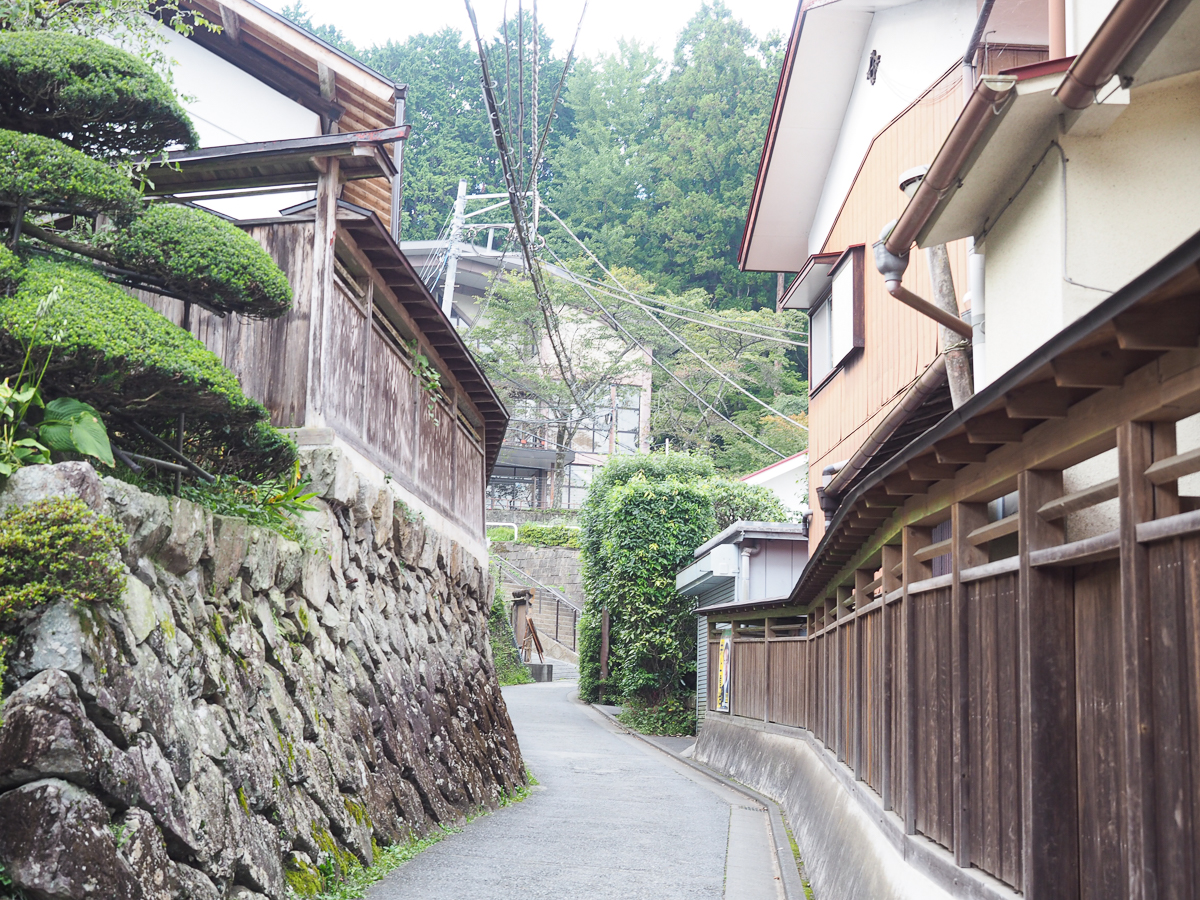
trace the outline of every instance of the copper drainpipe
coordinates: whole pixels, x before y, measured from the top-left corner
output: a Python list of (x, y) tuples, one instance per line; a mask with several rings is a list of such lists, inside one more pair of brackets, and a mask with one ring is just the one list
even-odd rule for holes
[(1066, 0), (1048, 0), (1049, 23), (1048, 36), (1048, 42), (1049, 60), (1066, 58)]

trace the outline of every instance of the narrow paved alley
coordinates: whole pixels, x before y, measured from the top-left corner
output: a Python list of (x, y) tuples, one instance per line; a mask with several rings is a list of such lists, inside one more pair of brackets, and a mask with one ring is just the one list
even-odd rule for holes
[(748, 798), (620, 730), (598, 712), (571, 699), (575, 682), (559, 681), (503, 689), (527, 765), (540, 783), (527, 800), (474, 821), (463, 832), (449, 837), (393, 873), (368, 893), (369, 900), (464, 900), (635, 898), (659, 900), (782, 899), (766, 813)]

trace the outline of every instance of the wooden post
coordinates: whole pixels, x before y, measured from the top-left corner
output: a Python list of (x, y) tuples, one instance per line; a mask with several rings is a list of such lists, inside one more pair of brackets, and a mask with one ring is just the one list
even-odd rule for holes
[(765, 724), (770, 721), (771, 689), (771, 621), (770, 617), (764, 617), (764, 701), (763, 720)]
[(1157, 459), (1175, 454), (1175, 423), (1126, 422), (1117, 428), (1119, 497), (1120, 575), (1121, 680), (1123, 687), (1118, 713), (1125, 740), (1123, 772), (1127, 894), (1133, 900), (1147, 900), (1158, 896), (1156, 864), (1154, 679), (1152, 669), (1152, 609), (1148, 549), (1136, 540), (1136, 524), (1179, 512), (1178, 492), (1168, 485), (1158, 489), (1144, 476), (1146, 468)]
[[(393, 144), (393, 156), (397, 174), (392, 178), (391, 193), (391, 234), (394, 240), (398, 245), (401, 240), (403, 182), (403, 162), (405, 141), (399, 140)], [(406, 118), (406, 97), (407, 85), (397, 85), (395, 93), (395, 125), (404, 125)]]
[(371, 389), (370, 384), (370, 366), (373, 350), (373, 321), (374, 279), (368, 275), (365, 300), (366, 310), (366, 319), (364, 337), (363, 381), (361, 402), (362, 410), (361, 429), (360, 433), (364, 443), (369, 443), (367, 436), (368, 417), (370, 406)]
[(312, 295), (309, 312), (309, 352), (306, 393), (305, 427), (317, 427), (323, 425), (323, 387), (326, 350), (329, 328), (329, 310), (334, 292), (337, 199), (340, 192), (340, 163), (335, 157), (315, 160), (324, 168), (318, 179), (314, 226)]
[(893, 730), (893, 709), (895, 689), (895, 673), (897, 661), (894, 655), (890, 621), (892, 617), (887, 608), (886, 595), (902, 586), (902, 578), (892, 572), (902, 559), (901, 547), (886, 544), (882, 549), (882, 590), (885, 600), (882, 612), (881, 637), (883, 644), (883, 679), (882, 774), (881, 792), (884, 810), (894, 809), (894, 789), (892, 773), (894, 735)]
[(954, 805), (953, 817), (955, 862), (962, 867), (968, 867), (971, 863), (970, 805), (972, 801), (970, 776), (969, 673), (972, 662), (969, 655), (969, 610), (966, 587), (961, 582), (962, 569), (987, 563), (987, 551), (973, 545), (966, 538), (971, 531), (987, 524), (987, 505), (982, 503), (957, 503), (952, 506), (951, 548), (952, 576), (952, 622), (951, 631), (954, 643), (951, 661), (952, 706), (954, 740), (953, 749)]
[(855, 571), (855, 607), (856, 611), (854, 625), (855, 659), (855, 707), (853, 711), (854, 731), (854, 742), (853, 767), (857, 780), (861, 781), (865, 780), (865, 730), (866, 663), (864, 659), (864, 647), (863, 622), (856, 612), (872, 601), (865, 588), (874, 580), (874, 569), (860, 569)]
[(904, 817), (906, 834), (915, 834), (917, 830), (918, 710), (916, 700), (918, 672), (916, 661), (918, 642), (918, 621), (915, 598), (908, 593), (909, 584), (931, 577), (932, 567), (928, 562), (921, 563), (913, 557), (915, 553), (932, 542), (932, 528), (909, 526), (902, 531), (903, 587), (903, 612), (905, 624), (905, 662), (904, 685), (906, 708), (904, 751), (905, 791)]
[(1074, 575), (1070, 569), (1033, 568), (1028, 558), (1031, 551), (1061, 544), (1064, 539), (1064, 519), (1047, 522), (1036, 513), (1041, 505), (1064, 494), (1061, 471), (1027, 470), (1018, 474), (1019, 558), (1018, 629), (1020, 703), (1023, 889), (1027, 900), (1054, 900), (1077, 897), (1079, 892), (1074, 593)]
[(854, 588), (850, 585), (839, 585), (837, 589), (836, 602), (836, 618), (838, 627), (833, 634), (833, 649), (834, 669), (833, 692), (835, 715), (835, 742), (838, 760), (853, 765), (851, 746), (851, 735), (847, 734), (850, 702), (849, 690), (850, 684), (847, 678), (845, 653), (842, 646), (849, 641), (849, 633), (847, 629), (852, 627), (849, 607), (854, 595)]

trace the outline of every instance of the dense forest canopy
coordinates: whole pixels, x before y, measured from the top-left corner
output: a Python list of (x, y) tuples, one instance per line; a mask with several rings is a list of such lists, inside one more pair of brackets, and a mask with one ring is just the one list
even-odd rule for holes
[[(804, 317), (775, 314), (776, 276), (738, 271), (737, 254), (784, 50), (779, 33), (760, 40), (718, 1), (705, 4), (681, 31), (671, 60), (633, 41), (622, 41), (615, 53), (574, 60), (566, 76), (558, 105), (553, 104), (568, 53), (539, 28), (537, 126), (531, 113), (532, 17), (512, 18), (491, 38), (487, 53), (502, 112), (513, 125), (508, 135), (524, 180), (532, 160), (532, 135), (553, 115), (550, 137), (537, 167), (541, 196), (605, 265), (637, 276), (638, 291), (707, 314), (702, 321), (724, 323), (730, 332), (675, 318), (662, 320), (712, 364), (707, 366), (651, 322), (631, 330), (674, 374), (655, 367), (652, 443), (708, 451), (722, 471), (748, 472), (805, 448), (807, 397)], [(476, 193), (503, 191), (504, 180), (482, 96), (477, 49), (454, 28), (367, 47), (355, 47), (335, 26), (314, 23), (299, 1), (283, 11), (287, 17), (398, 82), (409, 84), (405, 113), (414, 130), (405, 151), (403, 239), (435, 239), (447, 226), (460, 178)], [(602, 278), (564, 231), (543, 215), (539, 232), (550, 261), (565, 260), (574, 268)], [(509, 361), (502, 372), (486, 357), (483, 362), (507, 400), (519, 400), (512, 353), (494, 354)], [(726, 381), (731, 378), (784, 416), (769, 413)], [(569, 291), (583, 314), (597, 316), (594, 302)], [(772, 453), (720, 418), (726, 417), (778, 452)], [(498, 303), (521, 293), (520, 287), (498, 293)]]

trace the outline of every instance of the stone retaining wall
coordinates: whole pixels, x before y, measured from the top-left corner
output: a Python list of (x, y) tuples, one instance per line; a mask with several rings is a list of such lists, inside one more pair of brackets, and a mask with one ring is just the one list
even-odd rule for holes
[(215, 516), (185, 500), (154, 497), (78, 463), (23, 469), (0, 492), (0, 507), (57, 494), (75, 495), (116, 519), (130, 538), (123, 556), (128, 572), (123, 604), (75, 608), (62, 600), (23, 623), (11, 661), (0, 746), (0, 860), (13, 883), (34, 897), (169, 900), (283, 900), (288, 880), (311, 883), (316, 867), (372, 861), (375, 844), (398, 842), (492, 805), (526, 779), (520, 753), (495, 677), (486, 628), (490, 599), (481, 563), (394, 502), (389, 488), (356, 477), (333, 448), (323, 448), (305, 460), (324, 499), (309, 520), (319, 531), (313, 551), (242, 520)]

